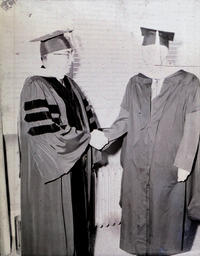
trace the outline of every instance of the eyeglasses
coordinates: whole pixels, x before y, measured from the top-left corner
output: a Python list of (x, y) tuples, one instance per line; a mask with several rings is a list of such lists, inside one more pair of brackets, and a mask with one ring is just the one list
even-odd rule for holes
[(68, 51), (58, 52), (54, 52), (53, 55), (63, 56), (63, 55), (68, 57), (69, 59), (69, 57), (73, 52), (73, 50), (66, 50)]

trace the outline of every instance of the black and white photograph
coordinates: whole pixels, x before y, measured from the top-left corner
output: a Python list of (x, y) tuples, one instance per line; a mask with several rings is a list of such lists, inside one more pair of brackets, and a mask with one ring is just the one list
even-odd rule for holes
[(0, 0), (0, 199), (0, 256), (168, 256), (172, 255), (187, 256), (200, 256), (200, 79), (200, 0)]

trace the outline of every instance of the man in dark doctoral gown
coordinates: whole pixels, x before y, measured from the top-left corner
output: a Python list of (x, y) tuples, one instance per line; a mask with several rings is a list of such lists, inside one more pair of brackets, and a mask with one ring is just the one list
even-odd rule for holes
[[(197, 223), (192, 220), (200, 220), (200, 157), (199, 146), (200, 124), (200, 84), (198, 79), (195, 75), (182, 70), (180, 70), (164, 80), (160, 94), (151, 101), (151, 89), (152, 79), (140, 73), (132, 77), (129, 81), (121, 106), (121, 110), (119, 116), (110, 129), (105, 129), (104, 133), (111, 141), (116, 139), (122, 135), (127, 134), (124, 140), (121, 154), (123, 170), (121, 193), (121, 200), (122, 214), (120, 247), (129, 253), (141, 255), (170, 255), (179, 253), (190, 249), (190, 241), (194, 227)], [(179, 167), (190, 172), (190, 175), (186, 182), (177, 182), (177, 173)]]
[[(64, 37), (64, 31), (57, 31), (33, 41), (41, 41), (41, 56), (47, 68), (41, 73), (44, 75), (30, 77), (26, 79), (21, 93), (20, 116), (20, 140), (21, 162), (21, 208), (22, 230), (22, 256), (59, 256), (90, 255), (90, 231), (92, 223), (92, 219), (91, 212), (93, 205), (91, 198), (92, 166), (97, 158), (97, 154), (89, 147), (90, 133), (97, 125), (95, 116), (85, 96), (75, 82), (64, 74), (69, 71), (72, 47), (70, 41)], [(60, 65), (64, 65), (64, 70)]]

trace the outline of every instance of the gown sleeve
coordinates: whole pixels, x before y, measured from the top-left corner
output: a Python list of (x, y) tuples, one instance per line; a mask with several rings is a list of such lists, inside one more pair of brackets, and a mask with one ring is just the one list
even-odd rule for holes
[(174, 165), (179, 168), (186, 170), (189, 172), (192, 170), (193, 163), (197, 152), (199, 142), (200, 134), (200, 85), (199, 81), (195, 76), (190, 86), (191, 90), (188, 99), (186, 107), (186, 115), (185, 119), (183, 136), (178, 149), (175, 160)]
[(110, 128), (107, 128), (103, 129), (103, 131), (105, 135), (108, 139), (110, 141), (116, 140), (116, 139), (120, 137), (126, 133), (127, 133), (128, 127), (128, 122), (129, 112), (121, 107), (119, 114), (117, 118), (114, 122)]
[[(108, 138), (109, 142), (117, 139), (123, 135), (127, 133), (128, 129), (128, 121), (129, 115), (130, 103), (131, 83), (132, 85), (131, 79), (130, 79), (127, 85), (125, 93), (122, 100), (121, 107), (120, 111), (118, 116), (110, 128), (107, 128), (103, 129), (103, 131), (106, 137)], [(110, 145), (109, 143), (108, 147)]]
[(21, 102), (20, 106), (21, 118), (21, 135), (28, 145), (29, 155), (31, 154), (42, 178), (44, 183), (52, 181), (69, 172), (73, 166), (80, 158), (86, 149), (90, 139), (90, 134), (86, 131), (82, 130), (78, 130), (74, 127), (67, 125), (64, 128), (60, 126), (52, 116), (52, 110), (55, 113), (58, 108), (58, 105), (48, 105), (47, 96), (42, 81), (38, 80), (32, 80), (29, 78), (25, 83), (21, 95)]

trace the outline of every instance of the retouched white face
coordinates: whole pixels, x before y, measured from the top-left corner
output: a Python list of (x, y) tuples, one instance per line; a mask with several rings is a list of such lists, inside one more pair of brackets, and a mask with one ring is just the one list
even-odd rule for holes
[(71, 49), (65, 49), (57, 51), (47, 54), (47, 58), (43, 61), (43, 63), (45, 67), (48, 71), (52, 72), (52, 76), (53, 74), (57, 74), (62, 77), (67, 74), (69, 73), (71, 65), (73, 61), (73, 53)]
[(155, 66), (158, 65), (162, 65), (165, 61), (168, 54), (168, 48), (166, 46), (158, 44), (154, 44), (152, 45), (148, 45), (142, 46), (142, 52), (143, 58), (146, 64)]

